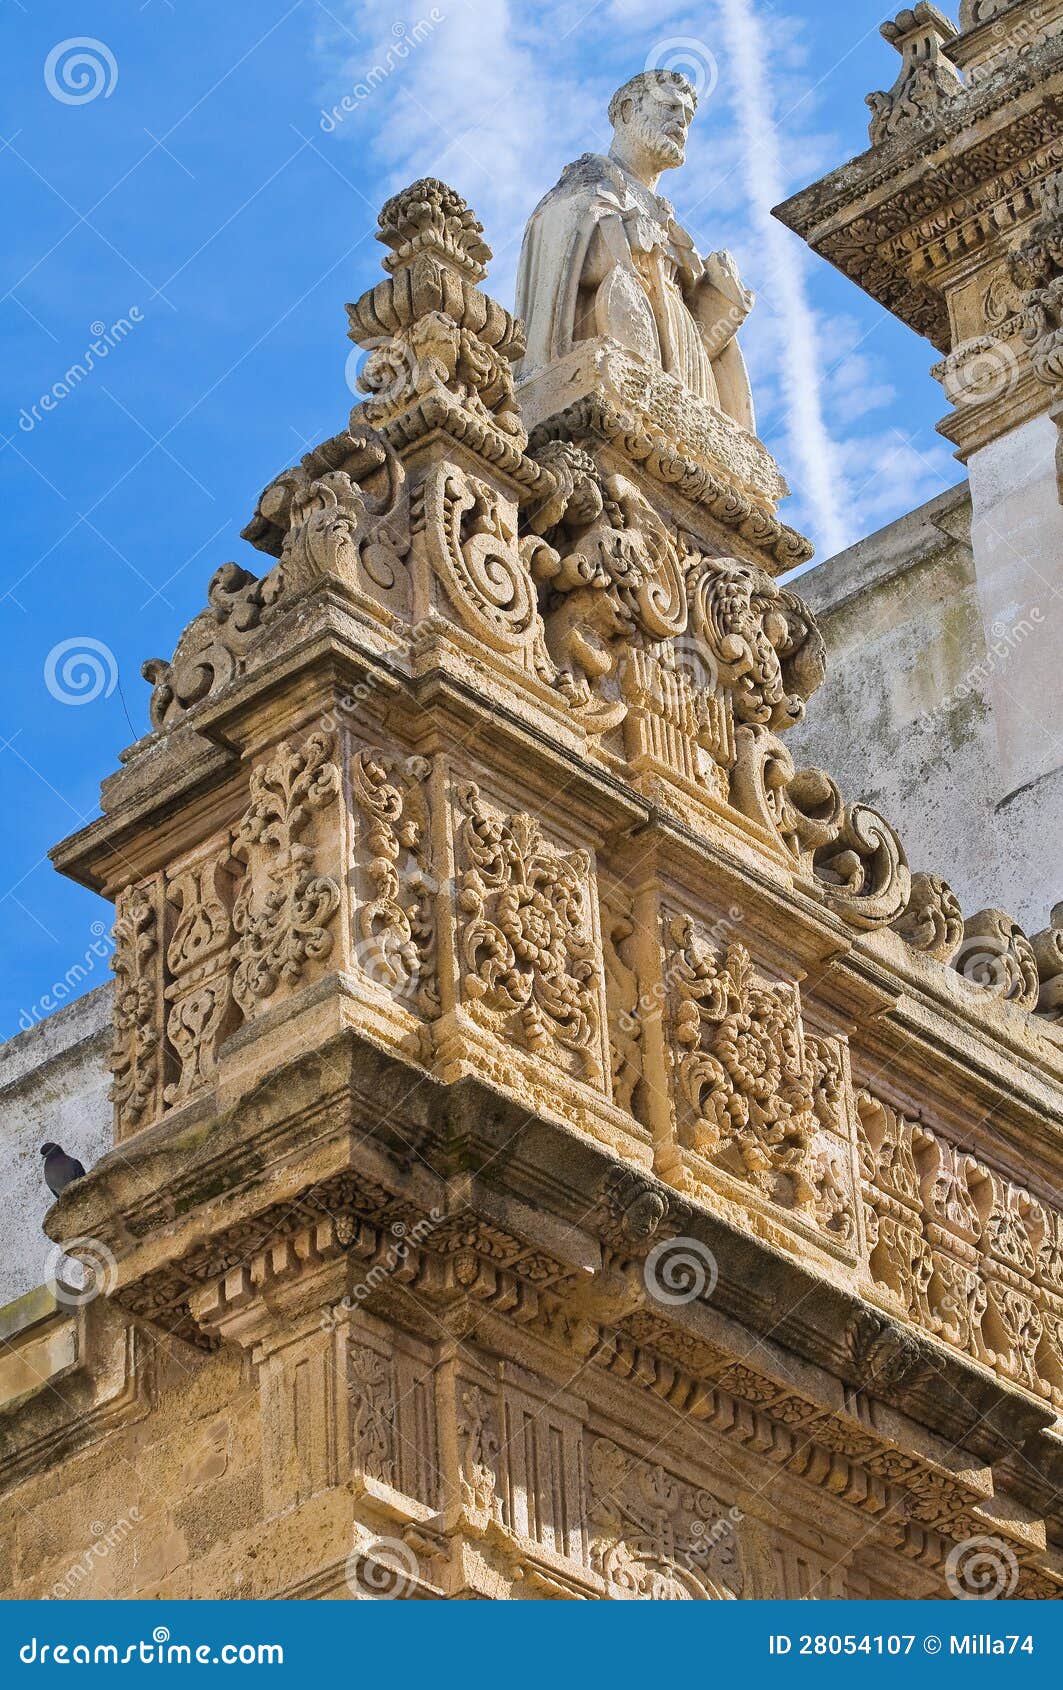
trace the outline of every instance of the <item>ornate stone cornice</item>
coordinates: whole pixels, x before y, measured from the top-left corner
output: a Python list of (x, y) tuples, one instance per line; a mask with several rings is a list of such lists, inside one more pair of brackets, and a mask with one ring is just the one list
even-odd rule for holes
[(952, 344), (947, 307), (939, 287), (937, 267), (954, 263), (958, 255), (993, 235), (1009, 217), (1016, 228), (1036, 208), (1038, 183), (1061, 162), (1059, 102), (1063, 36), (1032, 44), (1025, 54), (1009, 59), (1006, 71), (932, 108), (925, 124), (906, 128), (774, 209), (777, 216), (884, 306), (946, 353)]

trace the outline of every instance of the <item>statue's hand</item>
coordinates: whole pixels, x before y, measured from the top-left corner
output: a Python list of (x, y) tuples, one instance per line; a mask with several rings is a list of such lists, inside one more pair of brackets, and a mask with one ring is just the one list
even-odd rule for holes
[(749, 314), (754, 302), (754, 293), (742, 284), (735, 259), (729, 251), (722, 249), (707, 255), (704, 261), (704, 279), (717, 290), (738, 315), (738, 320), (742, 321)]

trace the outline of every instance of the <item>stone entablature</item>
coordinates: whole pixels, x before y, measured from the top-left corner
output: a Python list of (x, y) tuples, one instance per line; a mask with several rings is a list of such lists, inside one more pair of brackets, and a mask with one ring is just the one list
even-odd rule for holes
[(1036, 280), (1018, 257), (1037, 229), (1058, 221), (1056, 175), (1063, 165), (1060, 101), (1063, 84), (1063, 4), (1058, 0), (1023, 0), (974, 17), (965, 9), (959, 35), (936, 8), (923, 0), (882, 28), (904, 57), (897, 82), (888, 94), (872, 94), (871, 149), (775, 209), (779, 217), (873, 297), (946, 354), (934, 371), (956, 411), (941, 426), (963, 457), (1046, 408), (1038, 344), (1059, 322), (1044, 290), (1056, 268), (1039, 266)]

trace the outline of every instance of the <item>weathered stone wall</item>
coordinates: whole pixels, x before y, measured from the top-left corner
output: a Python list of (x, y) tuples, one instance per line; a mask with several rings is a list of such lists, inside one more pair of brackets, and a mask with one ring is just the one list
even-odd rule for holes
[(52, 1199), (44, 1182), (39, 1145), (51, 1138), (89, 1168), (113, 1143), (112, 1109), (107, 1097), (111, 1076), (106, 1062), (111, 1038), (112, 988), (107, 984), (68, 1005), (34, 1027), (0, 1046), (0, 1187), (4, 1201), (3, 1242), (0, 1252), (0, 1306), (43, 1282), (52, 1246), (40, 1227)]
[[(962, 483), (801, 576), (798, 589), (817, 616), (828, 650), (827, 672), (813, 711), (790, 735), (795, 755), (836, 771), (845, 785), (896, 821), (912, 867), (944, 875), (968, 913), (992, 904), (1005, 906), (1030, 933), (1043, 927), (1060, 892), (1057, 841), (1063, 829), (1063, 781), (1058, 734), (1053, 737), (1043, 707), (1048, 684), (1043, 639), (1060, 599), (1047, 580), (1011, 578), (992, 607), (987, 604), (971, 544), (972, 510), (967, 483)], [(1000, 507), (984, 521), (1005, 534), (1005, 511)], [(987, 550), (1008, 553), (1002, 538)]]

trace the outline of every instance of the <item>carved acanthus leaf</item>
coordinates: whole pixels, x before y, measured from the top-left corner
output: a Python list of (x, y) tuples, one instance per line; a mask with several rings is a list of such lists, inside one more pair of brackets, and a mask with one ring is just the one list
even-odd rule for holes
[(192, 707), (223, 687), (241, 672), (246, 653), (283, 592), (281, 571), (274, 569), (260, 579), (231, 562), (222, 565), (211, 578), (207, 593), (209, 608), (197, 615), (181, 635), (170, 663), (158, 658), (145, 660), (140, 673), (153, 687), (149, 708), (153, 728), (161, 732), (173, 726)]
[(694, 564), (688, 582), (691, 634), (702, 644), (720, 685), (730, 693), (737, 721), (783, 731), (802, 719), (806, 702), (822, 681), (825, 667), (825, 645), (813, 615), (800, 599), (758, 568), (737, 558), (705, 558)]
[(911, 948), (925, 953), (943, 964), (951, 961), (963, 938), (964, 926), (962, 910), (956, 895), (944, 880), (933, 874), (919, 872), (912, 875), (910, 895), (902, 915), (891, 924)]
[(395, 589), (409, 545), (405, 472), (396, 454), (378, 434), (364, 424), (330, 438), (304, 456), (299, 465), (277, 476), (260, 495), (255, 516), (242, 535), (261, 550), (280, 558), (285, 592), (296, 592), (324, 576), (333, 576), (377, 598)]
[(824, 902), (855, 927), (870, 928), (887, 924), (899, 917), (909, 901), (911, 879), (901, 840), (878, 813), (863, 804), (846, 805), (832, 779), (819, 768), (796, 770), (786, 747), (768, 728), (743, 726), (736, 731), (736, 760), (731, 779), (731, 800), (740, 811), (776, 834), (794, 861), (795, 872), (810, 882)]
[(962, 941), (952, 961), (952, 967), (973, 987), (991, 996), (1014, 1004), (1025, 1009), (1031, 1009), (1037, 1004), (1040, 988), (1037, 958), (1029, 940), (1015, 921), (1001, 909), (987, 908), (966, 919)]

